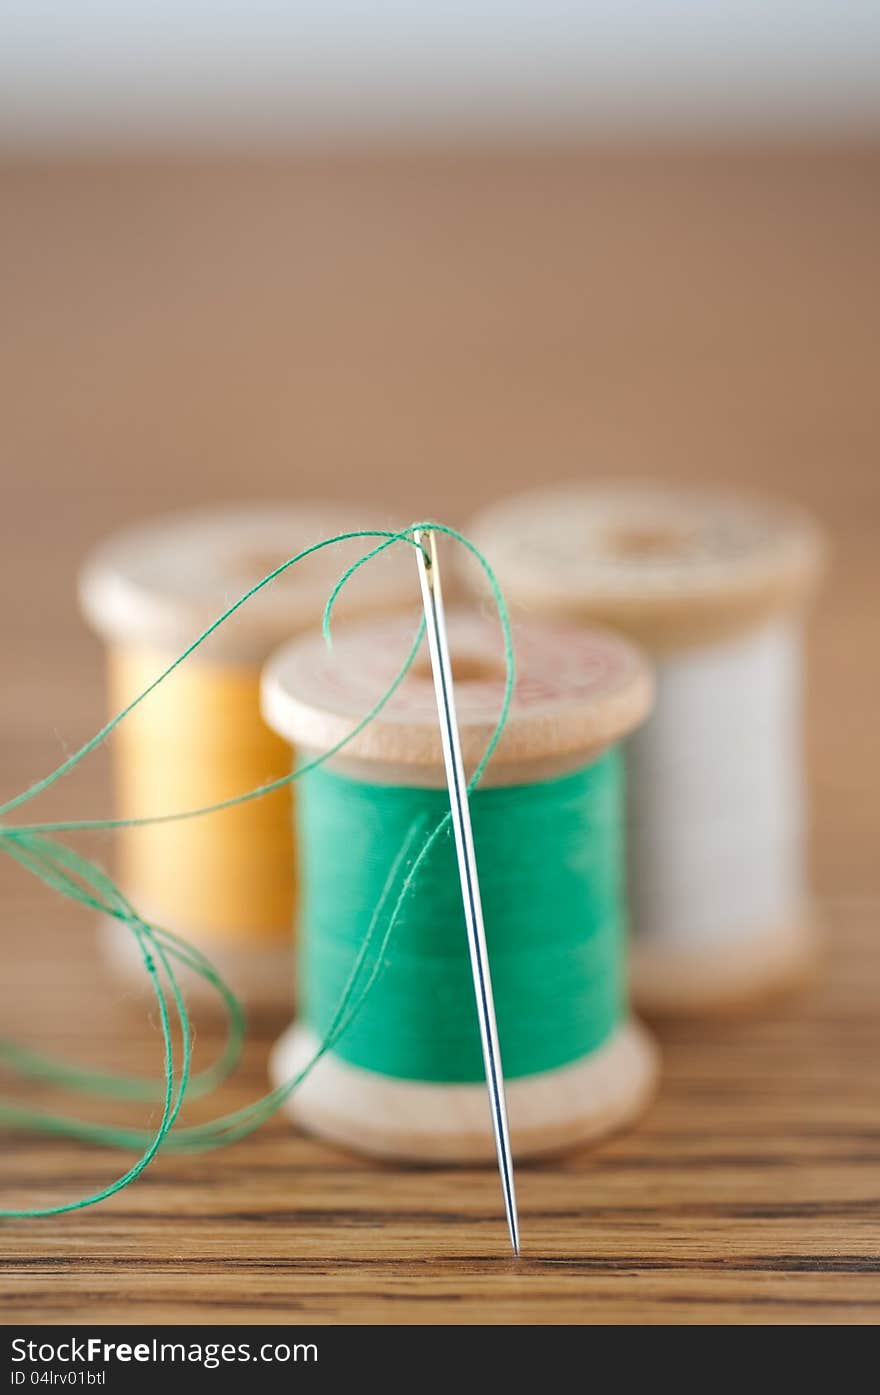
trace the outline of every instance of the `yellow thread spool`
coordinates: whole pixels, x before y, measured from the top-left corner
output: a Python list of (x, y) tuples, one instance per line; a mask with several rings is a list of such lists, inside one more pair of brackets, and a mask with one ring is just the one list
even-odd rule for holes
[[(290, 819), (291, 792), (287, 788), (207, 817), (172, 824), (120, 830), (120, 871), (125, 885), (136, 888), (145, 906), (155, 907), (165, 901), (169, 884), (174, 887), (175, 917), (180, 925), (197, 926), (220, 943), (276, 943), (293, 921), (293, 871), (285, 825)], [(187, 809), (219, 802), (286, 773), (286, 750), (259, 719), (258, 691), (253, 674), (247, 669), (195, 666), (174, 676), (127, 719), (118, 737), (122, 755), (116, 771), (119, 808), (125, 812)], [(109, 654), (111, 710), (120, 710), (150, 683), (168, 657), (154, 652), (115, 650)], [(170, 759), (156, 760), (157, 752), (165, 752)]]
[[(122, 723), (114, 740), (114, 771), (118, 817), (135, 818), (195, 809), (238, 795), (289, 773), (289, 747), (265, 725), (260, 714), (259, 673), (263, 660), (283, 639), (317, 623), (328, 592), (344, 567), (374, 545), (369, 538), (331, 547), (302, 562), (253, 597)], [(327, 536), (355, 528), (388, 526), (330, 508), (282, 506), (275, 508), (233, 508), (169, 517), (113, 537), (92, 554), (82, 572), (80, 592), (84, 614), (109, 644), (109, 702), (114, 714), (130, 702), (239, 595), (288, 557)], [(286, 789), (204, 817), (118, 831), (119, 879), (133, 903), (145, 916), (201, 946), (246, 1003), (289, 1002), (291, 983), (290, 937), (295, 903), (295, 860), (292, 844), (291, 791)], [(340, 602), (339, 624), (347, 617), (393, 607), (403, 589), (403, 559), (391, 551), (363, 570)], [(140, 962), (115, 922), (104, 927), (106, 949), (115, 966), (142, 977)]]

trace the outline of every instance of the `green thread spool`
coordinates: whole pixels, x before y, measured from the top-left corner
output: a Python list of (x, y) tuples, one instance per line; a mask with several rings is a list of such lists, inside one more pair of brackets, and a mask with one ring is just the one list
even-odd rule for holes
[[(522, 1158), (597, 1138), (636, 1116), (656, 1075), (653, 1045), (628, 1014), (625, 991), (621, 764), (614, 744), (641, 721), (650, 705), (651, 681), (641, 655), (626, 642), (603, 632), (522, 626), (514, 630), (517, 681), (507, 726), (471, 803), (515, 1153)], [(446, 835), (439, 838), (413, 884), (361, 1015), (288, 1102), (290, 1111), (303, 1127), (377, 1156), (463, 1163), (494, 1156), (453, 847)], [(301, 912), (299, 931), (301, 1016), (275, 1048), (273, 1074), (287, 1080), (321, 1041), (375, 905), (397, 888), (388, 879), (413, 828), (431, 831), (448, 810), (433, 690), (425, 654), (375, 721), (325, 766), (299, 785)], [(294, 640), (271, 660), (263, 678), (263, 710), (269, 725), (306, 756), (325, 751), (347, 733), (393, 677), (412, 638), (412, 625), (398, 618), (361, 625), (342, 634), (329, 655), (317, 639)], [(504, 667), (497, 626), (474, 614), (452, 613), (450, 635), (464, 760), (472, 770), (492, 733), (502, 695)]]

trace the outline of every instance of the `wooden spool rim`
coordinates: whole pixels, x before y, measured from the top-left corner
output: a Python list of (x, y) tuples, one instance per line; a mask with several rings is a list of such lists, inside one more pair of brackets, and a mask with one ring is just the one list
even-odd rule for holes
[(815, 912), (807, 906), (783, 921), (775, 922), (721, 942), (694, 945), (672, 944), (665, 940), (654, 943), (644, 937), (635, 937), (630, 946), (630, 972), (632, 996), (637, 1008), (651, 1018), (690, 1016), (747, 1011), (774, 995), (799, 987), (814, 974), (819, 957), (821, 936)]
[(720, 491), (633, 483), (596, 483), (518, 495), (486, 510), (473, 521), (469, 533), (492, 565), (509, 602), (520, 603), (547, 614), (595, 620), (618, 628), (653, 649), (703, 643), (753, 626), (804, 601), (823, 571), (826, 550), (822, 532), (801, 510), (775, 501)]
[[(581, 764), (632, 730), (649, 712), (653, 684), (646, 661), (635, 647), (618, 636), (593, 628), (517, 623), (513, 632), (517, 679), (508, 722), (485, 775), (485, 783), (512, 783)], [(419, 615), (379, 618), (347, 628), (329, 651), (319, 634), (294, 640), (272, 657), (262, 677), (263, 714), (268, 724), (301, 751), (324, 753), (350, 732), (391, 684), (413, 643)], [(378, 782), (444, 785), (440, 732), (425, 645), (417, 665), (379, 715), (332, 762), (337, 769)], [(482, 756), (497, 721), (503, 693), (504, 651), (498, 618), (455, 608), (447, 614), (463, 757), (470, 770)]]
[[(453, 1164), (492, 1163), (495, 1151), (484, 1084), (453, 1085), (396, 1079), (351, 1065), (329, 1052), (320, 1060), (284, 1107), (306, 1130), (364, 1154), (412, 1162)], [(634, 1120), (646, 1106), (656, 1086), (659, 1059), (652, 1037), (632, 1018), (622, 1024), (608, 1041), (588, 1056), (558, 1069), (505, 1082), (514, 1159), (551, 1155), (604, 1137)], [(271, 1075), (278, 1085), (290, 1080), (313, 1058), (318, 1042), (308, 1029), (295, 1023), (278, 1042), (271, 1059)]]
[[(94, 629), (109, 642), (173, 653), (188, 645), (243, 593), (286, 558), (334, 533), (394, 526), (372, 513), (329, 505), (280, 503), (232, 506), (167, 515), (113, 535), (89, 555), (80, 574), (79, 593), (82, 610)], [(287, 636), (320, 623), (321, 610), (332, 587), (346, 567), (382, 539), (365, 538), (327, 548), (283, 574), (247, 602), (208, 642), (212, 659), (258, 663)], [(362, 568), (339, 603), (342, 614), (359, 614), (396, 605), (405, 581), (418, 594), (402, 545)]]

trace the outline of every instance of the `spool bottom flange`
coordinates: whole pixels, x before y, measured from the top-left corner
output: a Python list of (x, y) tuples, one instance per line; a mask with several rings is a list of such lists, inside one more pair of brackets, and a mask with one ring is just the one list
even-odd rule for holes
[[(245, 949), (227, 945), (169, 927), (202, 952), (235, 995), (251, 1013), (290, 1012), (293, 1004), (294, 956), (292, 943), (261, 945), (259, 941)], [(117, 980), (151, 994), (150, 982), (140, 950), (133, 935), (126, 927), (112, 917), (104, 916), (99, 921), (99, 942), (104, 961)], [(202, 978), (183, 964), (174, 969), (187, 998), (205, 1008), (214, 1006), (222, 1010), (222, 1001), (216, 991)], [(145, 914), (147, 919), (161, 925), (161, 918)]]
[[(469, 1164), (494, 1161), (495, 1148), (484, 1085), (435, 1083), (392, 1078), (352, 1065), (329, 1053), (320, 1060), (284, 1107), (305, 1130), (357, 1151), (384, 1158), (421, 1163)], [(633, 1120), (643, 1109), (654, 1089), (658, 1070), (658, 1053), (651, 1037), (636, 1021), (629, 1020), (598, 1050), (582, 1060), (542, 1074), (508, 1081), (506, 1087), (513, 1154), (519, 1159), (553, 1153), (598, 1140)], [(277, 1043), (269, 1067), (276, 1085), (292, 1079), (312, 1058), (320, 1042), (308, 1028), (294, 1023)]]
[(651, 941), (635, 937), (630, 951), (630, 988), (635, 1006), (649, 1017), (745, 1011), (766, 997), (798, 988), (810, 978), (818, 963), (820, 938), (814, 914), (806, 908), (800, 914), (733, 939), (701, 945), (675, 945), (663, 940)]

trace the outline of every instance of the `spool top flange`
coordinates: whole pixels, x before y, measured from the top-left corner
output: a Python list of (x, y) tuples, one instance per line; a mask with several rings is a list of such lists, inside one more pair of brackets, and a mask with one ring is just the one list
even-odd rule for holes
[[(516, 624), (513, 629), (516, 681), (508, 723), (481, 783), (510, 784), (545, 778), (589, 760), (638, 725), (648, 712), (653, 692), (650, 671), (640, 652), (627, 641), (601, 630), (559, 625)], [(389, 687), (401, 667), (416, 635), (417, 614), (375, 620), (348, 628), (329, 651), (319, 634), (292, 641), (272, 657), (263, 675), (263, 712), (268, 724), (301, 750), (323, 753), (350, 732)], [(411, 671), (381, 712), (329, 764), (373, 783), (442, 787), (444, 780), (441, 741), (427, 647), (424, 643)], [(498, 620), (469, 611), (452, 610), (447, 618), (463, 758), (469, 772), (481, 757), (496, 725), (503, 695), (505, 669), (503, 640)]]
[(597, 483), (522, 494), (490, 508), (475, 519), (470, 533), (494, 569), (509, 601), (533, 606), (546, 614), (596, 620), (619, 628), (653, 649), (706, 643), (747, 628), (803, 600), (822, 571), (824, 543), (819, 530), (801, 511), (769, 501), (701, 489), (660, 487), (655, 485)]
[[(394, 524), (331, 506), (281, 504), (222, 508), (167, 516), (114, 535), (91, 553), (80, 575), (81, 608), (96, 631), (114, 643), (174, 653), (184, 648), (249, 588), (286, 559), (333, 534), (373, 527), (387, 529)], [(364, 537), (323, 549), (282, 574), (246, 602), (194, 655), (194, 660), (256, 665), (286, 637), (318, 622), (330, 588), (348, 566), (382, 540)], [(340, 618), (392, 607), (412, 591), (410, 549), (392, 547), (361, 570), (339, 600)]]

